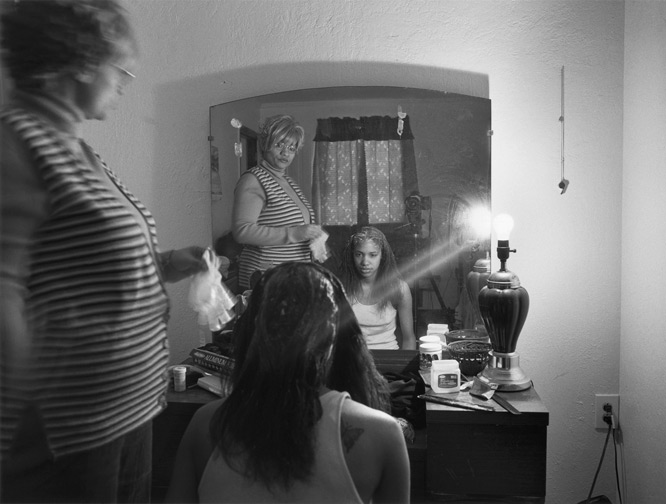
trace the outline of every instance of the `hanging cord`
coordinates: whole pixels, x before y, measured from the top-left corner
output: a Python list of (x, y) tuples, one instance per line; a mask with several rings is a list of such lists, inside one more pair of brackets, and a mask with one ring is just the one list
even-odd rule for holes
[(564, 194), (568, 188), (569, 182), (564, 176), (564, 168), (565, 160), (564, 156), (565, 138), (564, 115), (564, 66), (562, 66), (561, 71), (561, 114), (559, 120), (561, 124), (561, 180), (558, 185), (561, 190), (561, 194)]
[(600, 460), (589, 492), (588, 496), (586, 500), (586, 504), (590, 503), (590, 501), (592, 494), (599, 472), (601, 468), (605, 453), (611, 433), (613, 430), (612, 424), (609, 424), (605, 441)]
[(617, 432), (614, 428), (613, 433), (614, 455), (615, 472), (616, 478), (616, 485), (619, 499), (621, 504), (623, 503), (622, 494), (620, 484), (618, 465)]

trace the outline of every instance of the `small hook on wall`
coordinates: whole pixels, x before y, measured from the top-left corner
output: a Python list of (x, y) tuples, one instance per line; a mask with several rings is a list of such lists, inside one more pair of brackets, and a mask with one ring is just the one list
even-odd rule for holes
[(406, 113), (402, 111), (402, 109), (400, 105), (398, 105), (398, 113), (397, 111), (398, 118), (397, 134), (401, 137), (404, 127), (404, 119), (407, 115)]
[(567, 189), (569, 184), (569, 180), (562, 178), (558, 185), (558, 186), (561, 190), (561, 194), (563, 194), (565, 193)]

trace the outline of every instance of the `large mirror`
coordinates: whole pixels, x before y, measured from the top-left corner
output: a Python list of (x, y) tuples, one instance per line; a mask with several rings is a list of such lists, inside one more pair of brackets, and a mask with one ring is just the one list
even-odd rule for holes
[[(425, 335), (428, 323), (447, 323), (451, 329), (473, 327), (477, 321), (465, 285), (465, 280), (477, 260), (486, 257), (490, 243), (490, 228), (480, 233), (471, 220), (479, 209), (489, 215), (491, 191), (490, 149), (491, 121), (489, 99), (422, 89), (382, 87), (338, 87), (291, 91), (220, 104), (210, 108), (211, 184), (213, 241), (219, 253), (234, 261), (238, 248), (229, 240), (234, 186), (242, 171), (256, 164), (256, 131), (263, 120), (275, 114), (291, 114), (304, 127), (306, 134), (305, 146), (296, 156), (287, 173), (298, 182), (309, 201), (320, 200), (318, 176), (312, 177), (318, 166), (316, 142), (326, 138), (327, 120), (363, 121), (367, 118), (382, 118), (391, 124), (390, 141), (404, 142), (409, 161), (402, 160), (403, 174), (407, 162), (411, 163), (413, 172), (402, 183), (399, 209), (389, 218), (352, 214), (354, 222), (323, 224), (331, 236), (328, 241), (333, 256), (325, 263), (334, 271), (342, 247), (361, 219), (385, 232), (390, 241), (401, 269), (413, 292), (416, 336)], [(376, 182), (368, 176), (366, 183), (370, 190)]]

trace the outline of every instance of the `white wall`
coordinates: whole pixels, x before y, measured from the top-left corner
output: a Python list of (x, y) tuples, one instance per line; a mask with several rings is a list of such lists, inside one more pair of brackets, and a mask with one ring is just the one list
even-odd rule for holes
[[(106, 124), (89, 127), (89, 140), (156, 216), (164, 249), (192, 243), (209, 244), (211, 231), (208, 162), (208, 108), (216, 103), (289, 89), (342, 85), (392, 85), (441, 89), (472, 94), (464, 75), (476, 73), (488, 76), (494, 131), (492, 157), (494, 211), (511, 213), (517, 223), (510, 243), (519, 250), (508, 262), (531, 295), (531, 310), (518, 345), (522, 364), (551, 413), (548, 440), (548, 503), (578, 502), (587, 496), (606, 433), (594, 430), (594, 394), (619, 392), (620, 343), (623, 54), (624, 2), (617, 0), (594, 1), (374, 0), (353, 1), (301, 0), (274, 2), (266, 0), (142, 0), (129, 2), (143, 49), (143, 66), (118, 111)], [(186, 305), (187, 284), (170, 288), (174, 307), (170, 330), (174, 360), (181, 360), (198, 341), (194, 314)], [(571, 182), (567, 193), (560, 196), (560, 67), (566, 71), (566, 176)], [(594, 492), (615, 496), (612, 465), (607, 459)], [(659, 284), (645, 283), (632, 290), (638, 308), (646, 290)], [(642, 368), (629, 360), (627, 381)], [(637, 398), (641, 409), (652, 390), (646, 389)], [(651, 239), (633, 241), (646, 251)], [(652, 446), (641, 441), (641, 447), (649, 458)], [(663, 262), (653, 261), (663, 278)], [(635, 455), (636, 466), (646, 459)], [(654, 318), (647, 312), (644, 325)], [(660, 376), (644, 371), (643, 376)]]
[(654, 1), (630, 1), (626, 2), (625, 37), (624, 136), (622, 274), (622, 323), (620, 379), (621, 411), (627, 466), (628, 489), (633, 501), (639, 503), (666, 502), (664, 479), (666, 472), (665, 436), (662, 423), (666, 416), (666, 403), (661, 399), (663, 387), (659, 376), (666, 350), (664, 331), (666, 324), (665, 304), (659, 293), (666, 280), (666, 265), (661, 258), (666, 230), (666, 102), (666, 0)]

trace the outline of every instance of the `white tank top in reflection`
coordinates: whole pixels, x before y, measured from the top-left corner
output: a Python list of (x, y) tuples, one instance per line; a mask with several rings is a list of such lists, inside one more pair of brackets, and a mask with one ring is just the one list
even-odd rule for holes
[(390, 304), (381, 312), (378, 304), (369, 305), (353, 302), (352, 308), (358, 320), (369, 349), (397, 349), (399, 348), (395, 332), (396, 328), (396, 320), (397, 312), (395, 308)]

